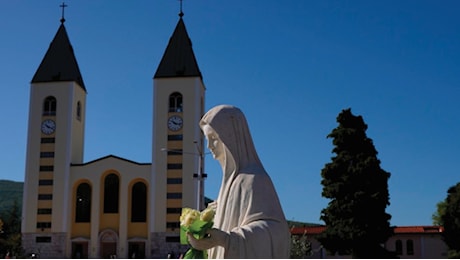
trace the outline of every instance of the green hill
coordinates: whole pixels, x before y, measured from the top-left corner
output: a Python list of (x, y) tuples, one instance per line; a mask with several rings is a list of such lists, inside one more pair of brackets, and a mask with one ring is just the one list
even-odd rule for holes
[(22, 208), (23, 184), (23, 182), (18, 182), (6, 180), (0, 180), (0, 216), (1, 216), (6, 212), (7, 212), (11, 209), (15, 202), (16, 202), (20, 211)]
[(306, 222), (302, 222), (290, 220), (287, 220), (289, 228), (290, 227), (304, 227), (317, 226), (321, 226), (321, 224)]

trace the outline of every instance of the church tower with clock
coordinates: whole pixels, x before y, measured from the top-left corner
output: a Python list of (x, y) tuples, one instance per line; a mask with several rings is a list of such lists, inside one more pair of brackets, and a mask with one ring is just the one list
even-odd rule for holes
[[(205, 87), (202, 78), (183, 19), (183, 14), (181, 11), (179, 20), (173, 33), (157, 70), (154, 76), (153, 129), (152, 159), (153, 163), (152, 180), (160, 190), (154, 194), (152, 210), (157, 211), (151, 214), (156, 218), (155, 229), (165, 231), (156, 234), (162, 237), (167, 241), (174, 241), (179, 238), (175, 235), (180, 228), (180, 224), (177, 220), (180, 215), (182, 207), (203, 208), (203, 167), (203, 135), (199, 127), (199, 121), (204, 114)], [(166, 208), (154, 206), (166, 204)], [(159, 209), (166, 209), (160, 215)]]
[[(68, 188), (70, 184), (70, 164), (83, 163), (83, 151), (85, 116), (86, 98), (87, 92), (64, 25), (64, 19), (61, 19), (61, 24), (49, 48), (31, 81), (28, 132), (26, 162), (26, 174), (24, 188), (24, 199), (22, 229), (29, 231), (23, 235), (25, 240), (40, 243), (47, 243), (47, 241), (64, 239), (69, 220), (70, 206), (68, 202), (69, 197)], [(41, 236), (41, 235), (52, 231), (52, 236)]]
[(165, 258), (169, 253), (181, 254), (187, 247), (180, 244), (180, 214), (183, 207), (204, 209), (204, 162), (204, 138), (199, 126), (199, 121), (204, 113), (205, 87), (183, 19), (183, 13), (179, 12), (179, 20), (156, 70), (153, 80), (153, 107), (152, 162), (138, 162), (111, 154), (84, 162), (85, 119), (87, 91), (71, 44), (62, 17), (60, 26), (36, 72), (31, 81), (25, 175), (23, 199), (22, 244), (27, 253), (43, 258)]

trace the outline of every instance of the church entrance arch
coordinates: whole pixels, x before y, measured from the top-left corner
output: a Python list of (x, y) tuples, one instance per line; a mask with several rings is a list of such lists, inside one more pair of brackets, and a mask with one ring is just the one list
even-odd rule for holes
[(117, 253), (118, 235), (115, 231), (111, 230), (105, 230), (100, 233), (99, 238), (99, 244), (100, 252), (99, 254), (100, 258), (117, 258)]

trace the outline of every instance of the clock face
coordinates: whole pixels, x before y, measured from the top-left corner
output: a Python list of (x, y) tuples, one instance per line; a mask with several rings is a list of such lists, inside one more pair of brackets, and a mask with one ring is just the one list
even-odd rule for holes
[(177, 131), (181, 129), (183, 124), (183, 119), (179, 116), (176, 115), (169, 117), (168, 122), (168, 128), (173, 131)]
[(43, 121), (41, 125), (41, 131), (45, 134), (49, 135), (53, 133), (54, 133), (55, 129), (56, 129), (56, 125), (55, 121), (54, 121), (50, 119), (47, 119)]

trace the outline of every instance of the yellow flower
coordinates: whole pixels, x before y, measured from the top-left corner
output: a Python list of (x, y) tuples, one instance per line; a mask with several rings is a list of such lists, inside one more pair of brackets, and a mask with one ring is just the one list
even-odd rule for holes
[(183, 208), (181, 213), (180, 220), (180, 221), (184, 221), (183, 220), (190, 210), (193, 210), (190, 208)]
[(215, 213), (215, 210), (211, 208), (206, 208), (206, 209), (202, 211), (200, 215), (200, 219), (203, 221), (209, 222), (213, 221)]
[(183, 208), (182, 213), (180, 217), (180, 225), (182, 226), (189, 227), (194, 221), (200, 217), (200, 212), (196, 210), (189, 208)]
[[(213, 224), (213, 220), (215, 215), (215, 208), (211, 206), (207, 208), (201, 212), (195, 209), (187, 208), (182, 208), (182, 212), (180, 216), (180, 243), (184, 245), (190, 245), (190, 242), (188, 240), (187, 234), (190, 233), (197, 239), (201, 239), (205, 236), (208, 229), (212, 228)], [(194, 259), (201, 258), (199, 259), (207, 258), (207, 254), (206, 250), (198, 250), (191, 247), (185, 254), (184, 257), (186, 259)]]

